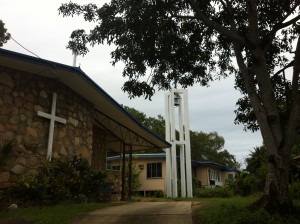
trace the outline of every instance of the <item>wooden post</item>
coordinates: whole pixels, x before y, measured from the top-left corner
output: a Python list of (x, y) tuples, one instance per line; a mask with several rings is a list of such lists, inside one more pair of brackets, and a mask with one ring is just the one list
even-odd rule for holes
[(125, 158), (126, 147), (125, 143), (123, 143), (123, 147), (122, 152), (123, 155), (122, 160), (122, 185), (121, 200), (124, 201), (125, 199), (125, 161), (126, 163)]
[(129, 199), (131, 199), (132, 193), (132, 145), (130, 145), (129, 161), (129, 168), (128, 183), (128, 192), (129, 190), (128, 195)]

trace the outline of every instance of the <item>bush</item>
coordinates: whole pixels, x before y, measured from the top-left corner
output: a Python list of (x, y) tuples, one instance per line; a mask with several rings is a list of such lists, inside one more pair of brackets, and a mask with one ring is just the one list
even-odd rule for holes
[(236, 176), (234, 180), (227, 180), (226, 183), (226, 187), (227, 187), (233, 191), (234, 195), (238, 195), (245, 196), (250, 195), (254, 193), (257, 193), (260, 189), (260, 180), (255, 176), (247, 173), (241, 172), (240, 174)]
[(300, 199), (300, 181), (295, 181), (297, 182), (292, 183), (289, 187), (290, 196), (294, 199)]
[(75, 157), (70, 161), (55, 160), (51, 162), (45, 162), (43, 166), (36, 172), (29, 173), (20, 178), (16, 185), (10, 189), (9, 194), (12, 197), (24, 202), (29, 202), (41, 204), (46, 203), (57, 203), (63, 201), (69, 200), (81, 202), (85, 202), (89, 199), (93, 199), (98, 198), (100, 183), (104, 181), (106, 177), (102, 172), (94, 172), (90, 167), (87, 161), (80, 157)]
[(43, 201), (47, 199), (49, 197), (48, 192), (49, 184), (49, 180), (46, 176), (40, 175), (36, 172), (29, 172), (21, 177), (15, 186), (9, 191), (9, 195), (14, 198), (16, 198), (24, 202), (27, 201)]
[(227, 188), (221, 187), (216, 187), (214, 188), (201, 188), (195, 189), (194, 194), (195, 197), (204, 198), (209, 198), (216, 197), (225, 198), (233, 196), (233, 191)]

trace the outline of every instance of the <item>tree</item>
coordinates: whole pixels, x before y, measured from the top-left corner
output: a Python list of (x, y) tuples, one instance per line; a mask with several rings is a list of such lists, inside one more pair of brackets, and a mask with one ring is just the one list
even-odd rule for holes
[(221, 136), (216, 132), (205, 133), (203, 132), (191, 131), (190, 133), (191, 147), (191, 156), (193, 160), (200, 161), (207, 161), (216, 162), (226, 166), (231, 167), (238, 168), (239, 166), (238, 162), (236, 161), (235, 156), (231, 154), (225, 149), (224, 148), (225, 141), (223, 137)]
[(267, 167), (268, 162), (267, 159), (267, 152), (265, 146), (263, 145), (264, 146), (256, 147), (255, 146), (254, 151), (251, 151), (250, 155), (246, 159), (246, 171), (248, 171), (250, 175), (252, 175), (256, 177), (259, 181), (257, 184), (257, 190), (258, 188), (261, 192), (262, 191), (265, 183)]
[(163, 138), (165, 138), (165, 120), (163, 116), (161, 115), (156, 116), (158, 117), (147, 117), (146, 114), (133, 108), (126, 106), (123, 107), (138, 121), (143, 125), (152, 131), (156, 134)]
[[(224, 147), (225, 141), (223, 137), (216, 132), (204, 133), (205, 132), (190, 131), (191, 153), (191, 159), (199, 161), (207, 161), (216, 162), (225, 165), (225, 166), (238, 168), (239, 166), (238, 162), (236, 161), (235, 156), (229, 153)], [(147, 117), (146, 114), (128, 106), (123, 107), (135, 118), (142, 124), (149, 129), (163, 138), (165, 137), (165, 120), (163, 116), (159, 114), (156, 118), (154, 117)], [(140, 153), (156, 153), (163, 152), (160, 150), (155, 150), (151, 149), (150, 151), (144, 150), (138, 152)]]
[(5, 22), (4, 24), (2, 20), (0, 20), (0, 47), (2, 47), (4, 43), (8, 43), (7, 42), (10, 38), (10, 34), (8, 33), (6, 28), (5, 27)]
[[(299, 15), (299, 0), (264, 1), (250, 0), (142, 0), (112, 0), (109, 4), (105, 4), (99, 8), (93, 4), (81, 6), (72, 2), (62, 5), (58, 11), (65, 16), (70, 16), (82, 14), (87, 21), (97, 21), (96, 27), (88, 34), (83, 30), (73, 31), (68, 47), (83, 55), (88, 52), (87, 43), (93, 45), (106, 43), (116, 45), (116, 49), (112, 52), (113, 64), (123, 60), (125, 64), (123, 75), (129, 78), (124, 84), (123, 90), (128, 92), (130, 97), (139, 96), (150, 98), (155, 92), (155, 88), (165, 90), (179, 84), (184, 88), (195, 84), (206, 85), (215, 78), (226, 77), (233, 73), (236, 78), (236, 86), (246, 98), (242, 99), (243, 103), (237, 102), (240, 110), (253, 109), (252, 114), (261, 132), (268, 155), (268, 172), (265, 183), (264, 194), (256, 205), (266, 208), (268, 212), (285, 213), (292, 211), (293, 204), (288, 192), (289, 160), (289, 153), (295, 142), (297, 131), (300, 126), (300, 83), (299, 74), (300, 70)], [(290, 92), (289, 105), (290, 110), (281, 114), (282, 85)], [(293, 66), (293, 73), (290, 82), (279, 75)], [(293, 50), (295, 39), (299, 40), (295, 51)], [(241, 119), (241, 123), (248, 120)], [(283, 85), (289, 82), (291, 85)]]

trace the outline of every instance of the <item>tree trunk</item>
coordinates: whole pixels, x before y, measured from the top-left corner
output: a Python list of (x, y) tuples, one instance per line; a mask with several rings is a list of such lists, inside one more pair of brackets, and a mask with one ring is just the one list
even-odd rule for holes
[[(276, 149), (267, 147), (272, 147), (272, 143), (268, 141), (265, 141), (265, 144), (268, 150), (269, 159), (268, 164), (268, 169), (265, 186), (264, 193), (262, 197), (256, 204), (264, 208), (269, 212), (274, 213), (284, 214), (288, 214), (294, 211), (293, 203), (291, 198), (289, 196), (288, 186), (289, 182), (289, 173), (290, 149), (293, 145), (295, 141), (297, 134), (297, 130), (300, 125), (300, 120), (299, 116), (300, 112), (300, 84), (299, 80), (300, 66), (300, 39), (298, 38), (297, 48), (296, 49), (294, 62), (293, 81), (292, 79), (293, 105), (288, 124), (281, 130), (277, 130), (278, 132), (282, 131), (284, 134), (283, 139), (279, 139), (280, 141), (276, 143), (277, 147)], [(273, 136), (275, 130), (273, 128)]]
[[(270, 74), (267, 73), (266, 64), (264, 56), (258, 48), (251, 52), (255, 59), (254, 70), (251, 71), (246, 65), (242, 55), (242, 49), (238, 43), (233, 43), (234, 48), (237, 60), (245, 85), (250, 102), (256, 116), (268, 154), (268, 167), (265, 186), (263, 195), (260, 200), (253, 205), (252, 208), (265, 208), (269, 213), (285, 214), (293, 212), (293, 204), (288, 192), (289, 176), (289, 153), (294, 141), (292, 133), (295, 133), (297, 126), (293, 125), (280, 124), (280, 119), (275, 98), (270, 80)], [(294, 114), (299, 109), (297, 104), (293, 103)], [(258, 82), (258, 86), (255, 85), (255, 79)]]
[(289, 214), (293, 212), (294, 208), (292, 200), (289, 196), (288, 188), (289, 182), (289, 149), (278, 149), (278, 155), (269, 155), (268, 168), (266, 178), (265, 186), (263, 195), (253, 206), (257, 208), (259, 207), (266, 209), (270, 213), (285, 214)]

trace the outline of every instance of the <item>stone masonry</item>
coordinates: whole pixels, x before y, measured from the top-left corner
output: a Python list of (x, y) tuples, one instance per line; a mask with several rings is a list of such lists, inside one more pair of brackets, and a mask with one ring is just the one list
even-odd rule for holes
[(63, 124), (55, 122), (53, 148), (52, 158), (66, 158), (75, 155), (81, 155), (91, 163), (91, 153), (93, 142), (93, 118), (94, 112), (93, 105), (66, 86), (56, 80), (41, 76), (2, 67), (0, 67), (0, 147), (5, 141), (12, 140), (15, 142), (15, 146), (9, 158), (5, 163), (4, 167), (0, 167), (0, 188), (6, 188), (18, 180), (19, 176), (31, 170), (35, 170), (46, 158), (49, 128), (50, 120), (37, 115), (37, 111), (42, 111), (50, 114), (52, 101), (53, 92), (57, 92), (57, 97), (56, 116), (66, 119), (67, 123)]

